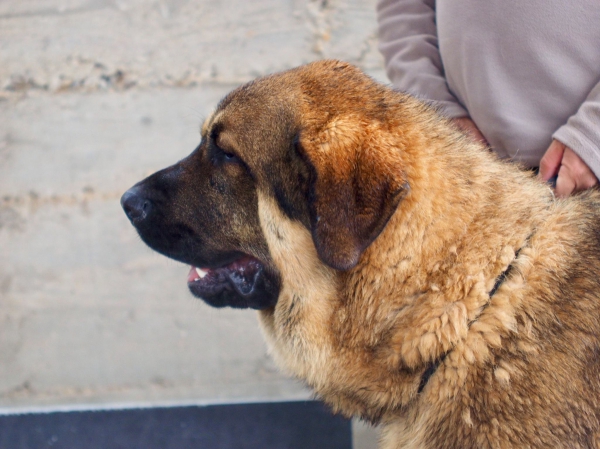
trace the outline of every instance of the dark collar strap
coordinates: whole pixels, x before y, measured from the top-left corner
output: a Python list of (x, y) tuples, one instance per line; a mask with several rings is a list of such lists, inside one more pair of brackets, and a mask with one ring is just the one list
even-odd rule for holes
[[(523, 248), (523, 246), (515, 252), (515, 256), (512, 262), (496, 279), (496, 281), (492, 289), (489, 293), (489, 298), (486, 304), (482, 308), (480, 315), (487, 308), (491, 301), (491, 299), (512, 271), (514, 264), (520, 253)], [(421, 393), (430, 379), (437, 370), (450, 351), (448, 351), (430, 364), (423, 374), (418, 388), (417, 393)], [(469, 328), (475, 320), (473, 320), (468, 324)], [(529, 240), (529, 236), (526, 241), (526, 244)]]
[[(489, 298), (491, 298), (497, 291), (503, 282), (505, 281), (512, 270), (515, 262), (523, 248), (524, 247), (520, 247), (516, 252), (512, 263), (508, 266), (506, 270), (501, 273), (497, 278), (493, 288), (489, 293)], [(489, 304), (489, 300), (484, 306), (484, 309)]]

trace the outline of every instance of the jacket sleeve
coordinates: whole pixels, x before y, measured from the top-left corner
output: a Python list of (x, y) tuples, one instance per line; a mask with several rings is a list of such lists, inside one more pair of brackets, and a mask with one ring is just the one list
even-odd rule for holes
[(377, 7), (377, 15), (379, 27), (379, 49), (385, 60), (387, 75), (395, 87), (424, 99), (429, 100), (445, 114), (450, 117), (468, 116), (468, 112), (464, 108), (450, 92), (445, 79), (441, 58), (439, 51), (435, 18), (435, 0), (378, 0)]
[(586, 100), (582, 103), (577, 112), (568, 119), (567, 123), (558, 129), (552, 136), (554, 139), (558, 140), (578, 154), (582, 159), (594, 173), (596, 177), (600, 179), (600, 81), (591, 91)]

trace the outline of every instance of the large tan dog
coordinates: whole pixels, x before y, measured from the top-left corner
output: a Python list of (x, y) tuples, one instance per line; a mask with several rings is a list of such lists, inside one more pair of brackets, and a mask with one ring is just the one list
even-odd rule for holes
[(480, 145), (469, 140), (421, 102), (377, 83), (347, 63), (321, 61), (246, 84), (225, 97), (203, 126), (201, 143), (189, 157), (141, 182), (124, 194), (122, 204), (144, 241), (165, 255), (192, 265), (188, 281), (191, 291), (213, 305), (259, 308), (260, 321), (273, 355), (282, 368), (303, 380), (336, 411), (384, 425), (382, 448), (600, 448), (600, 197), (592, 192), (563, 201), (554, 198), (551, 189), (512, 165), (501, 162)]

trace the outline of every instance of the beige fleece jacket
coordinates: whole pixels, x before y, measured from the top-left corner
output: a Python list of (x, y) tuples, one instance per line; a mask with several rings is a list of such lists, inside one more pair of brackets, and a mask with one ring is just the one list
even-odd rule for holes
[(379, 0), (377, 7), (380, 37), (380, 50), (385, 57), (388, 76), (395, 86), (435, 103), (450, 117), (470, 116), (496, 152), (502, 157), (512, 159), (530, 167), (538, 166), (553, 137), (574, 150), (600, 179), (600, 0)]

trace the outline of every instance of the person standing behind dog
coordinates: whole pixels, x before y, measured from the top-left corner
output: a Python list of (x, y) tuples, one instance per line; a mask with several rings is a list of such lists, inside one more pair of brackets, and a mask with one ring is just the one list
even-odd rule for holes
[(555, 193), (562, 197), (595, 186), (600, 176), (600, 0), (528, 0), (378, 0), (377, 8), (380, 40), (379, 48), (385, 59), (387, 74), (395, 87), (432, 102), (459, 127), (481, 141), (487, 142), (500, 157), (517, 161), (529, 167), (539, 167), (544, 182), (557, 175)]

